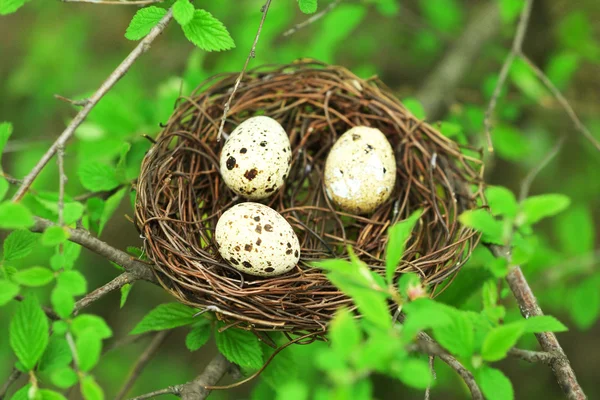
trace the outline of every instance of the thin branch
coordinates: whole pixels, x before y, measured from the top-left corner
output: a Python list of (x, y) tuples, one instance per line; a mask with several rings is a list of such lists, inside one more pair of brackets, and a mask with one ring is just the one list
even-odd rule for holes
[(78, 301), (76, 302), (73, 313), (75, 315), (82, 309), (86, 307), (113, 291), (120, 289), (127, 284), (143, 279), (143, 274), (141, 270), (137, 269), (131, 272), (124, 272), (106, 284), (94, 290)]
[(491, 153), (493, 150), (493, 145), (491, 137), (491, 118), (495, 108), (502, 89), (514, 60), (521, 52), (522, 46), (529, 21), (533, 0), (526, 0), (526, 2), (521, 13), (515, 36), (512, 45), (511, 51), (504, 61), (495, 87), (484, 117), (484, 125), (485, 133), (488, 143), (488, 149)]
[(158, 3), (162, 2), (164, 0), (61, 0), (62, 2), (69, 3), (88, 3), (102, 5), (136, 5), (140, 6)]
[(264, 6), (261, 7), (262, 16), (254, 41), (243, 68), (235, 82), (233, 89), (224, 107), (220, 125), (218, 133), (218, 139), (219, 141), (223, 133), (223, 130), (227, 115), (230, 109), (231, 103), (245, 73), (247, 69), (250, 59), (255, 58), (255, 52), (258, 41), (272, 0), (267, 0)]
[(10, 387), (22, 374), (18, 369), (14, 368), (13, 369), (7, 380), (0, 389), (0, 400), (4, 399)]
[(299, 23), (283, 33), (284, 37), (290, 36), (299, 30), (304, 28), (310, 25), (319, 20), (329, 13), (338, 6), (341, 2), (341, 0), (335, 0), (319, 12), (313, 15), (309, 18)]
[(107, 346), (103, 348), (103, 355), (109, 352), (122, 347), (135, 343), (150, 336), (153, 332), (147, 332), (142, 334), (134, 335), (127, 335), (118, 340), (112, 342)]
[[(57, 149), (57, 160), (59, 172), (59, 181), (58, 208), (58, 225), (62, 227), (64, 224), (64, 203), (65, 189), (65, 185), (67, 181), (67, 177), (65, 173), (64, 164), (64, 149), (63, 145), (59, 145)], [(61, 244), (60, 249), (61, 255), (63, 250), (63, 249)]]
[(547, 365), (551, 365), (555, 360), (562, 356), (556, 354), (552, 354), (548, 352), (543, 352), (526, 350), (515, 348), (509, 349), (508, 355), (526, 361), (530, 363), (542, 363)]
[(183, 400), (204, 400), (209, 395), (211, 391), (210, 387), (218, 383), (223, 376), (229, 371), (232, 365), (223, 355), (219, 353), (211, 361), (200, 375), (195, 379), (187, 383), (181, 387), (180, 395)]
[(162, 395), (171, 394), (178, 396), (180, 395), (182, 385), (177, 385), (175, 386), (170, 386), (166, 388), (155, 391), (142, 395), (129, 399), (132, 400), (143, 400), (152, 398), (157, 397)]
[(89, 99), (75, 100), (73, 100), (58, 94), (53, 95), (56, 99), (72, 105), (75, 106), (82, 107), (88, 104), (89, 103)]
[(125, 382), (114, 399), (116, 400), (122, 400), (129, 391), (146, 366), (162, 345), (171, 331), (165, 330), (156, 334), (148, 346), (140, 356), (130, 372)]
[(116, 83), (121, 78), (125, 75), (133, 64), (144, 52), (148, 50), (151, 44), (166, 27), (172, 18), (172, 11), (170, 8), (166, 15), (151, 29), (150, 33), (146, 36), (109, 76), (89, 99), (89, 101), (79, 112), (54, 143), (42, 157), (28, 175), (24, 179), (23, 183), (12, 198), (13, 201), (17, 202), (21, 200), (37, 177), (41, 172), (60, 147), (64, 147), (68, 141), (73, 135), (78, 126), (84, 121), (94, 107), (102, 98)]
[[(436, 372), (434, 366), (434, 364), (435, 356), (431, 355), (429, 357), (429, 366), (432, 378), (432, 381), (436, 380), (437, 378)], [(430, 396), (431, 386), (433, 382), (431, 383), (430, 383), (426, 389), (424, 397), (424, 400), (430, 400)]]
[[(139, 274), (140, 279), (156, 283), (156, 280), (151, 269), (151, 265), (145, 263), (120, 250), (113, 247), (99, 239), (94, 237), (87, 231), (83, 229), (74, 229), (68, 228), (69, 240), (73, 242), (81, 245), (101, 256), (123, 267), (128, 272)], [(49, 227), (55, 225), (53, 222), (39, 217), (35, 217), (36, 224), (30, 230), (33, 232), (42, 232)]]
[(521, 52), (520, 55), (521, 59), (526, 62), (535, 74), (553, 95), (564, 109), (573, 122), (576, 129), (581, 133), (600, 151), (600, 143), (592, 134), (588, 129), (581, 121), (567, 100), (558, 89), (543, 72), (540, 68), (535, 65), (528, 57)]
[(563, 135), (552, 148), (549, 153), (545, 155), (543, 159), (538, 163), (535, 166), (527, 175), (523, 180), (521, 185), (519, 197), (519, 201), (523, 201), (528, 195), (533, 181), (537, 176), (554, 158), (557, 155), (565, 141), (565, 136)]

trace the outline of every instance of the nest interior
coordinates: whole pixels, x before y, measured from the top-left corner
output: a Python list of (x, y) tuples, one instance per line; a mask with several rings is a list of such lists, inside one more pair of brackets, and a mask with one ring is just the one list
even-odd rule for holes
[[(251, 116), (266, 115), (276, 119), (289, 134), (293, 155), (290, 173), (283, 188), (263, 202), (284, 216), (297, 233), (302, 250), (299, 264), (287, 274), (269, 278), (251, 277), (236, 271), (219, 254), (213, 233), (220, 215), (233, 205), (243, 201), (227, 188), (220, 176), (219, 157), (224, 140), (218, 140), (219, 120), (239, 74), (225, 74), (213, 77), (189, 96), (180, 99), (174, 112), (145, 158), (137, 185), (136, 224), (144, 238), (146, 255), (156, 266), (156, 275), (164, 287), (184, 303), (213, 311), (229, 323), (258, 331), (323, 332), (337, 308), (353, 304), (328, 281), (323, 271), (310, 266), (312, 261), (333, 258), (347, 258), (347, 245), (373, 270), (383, 275), (387, 228), (417, 209), (423, 209), (423, 215), (408, 244), (403, 260), (396, 270), (398, 274), (409, 271), (418, 273), (426, 283), (439, 290), (448, 283), (470, 254), (478, 238), (474, 232), (462, 226), (457, 219), (461, 212), (474, 207), (482, 194), (481, 164), (478, 157), (468, 156), (467, 151), (412, 115), (378, 79), (362, 80), (344, 68), (301, 60), (291, 65), (264, 67), (248, 72), (236, 92), (223, 131), (230, 132), (240, 123)], [(323, 183), (324, 164), (330, 148), (341, 134), (358, 125), (376, 127), (384, 133), (394, 149), (397, 165), (397, 179), (391, 198), (372, 214), (360, 216), (340, 211), (328, 200)]]

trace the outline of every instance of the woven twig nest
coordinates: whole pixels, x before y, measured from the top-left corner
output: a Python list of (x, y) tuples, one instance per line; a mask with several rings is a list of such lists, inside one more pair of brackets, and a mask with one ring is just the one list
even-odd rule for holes
[[(388, 227), (418, 209), (425, 210), (396, 273), (414, 271), (435, 289), (444, 281), (449, 283), (469, 255), (479, 237), (456, 221), (461, 212), (474, 207), (482, 192), (481, 165), (477, 158), (468, 157), (461, 147), (415, 117), (377, 80), (362, 80), (343, 68), (303, 60), (288, 66), (263, 67), (247, 73), (237, 91), (226, 121), (224, 132), (229, 132), (250, 116), (266, 115), (276, 119), (288, 133), (293, 153), (291, 170), (284, 187), (264, 202), (285, 217), (297, 233), (302, 250), (299, 264), (287, 274), (268, 278), (246, 276), (230, 267), (220, 256), (213, 235), (218, 219), (228, 208), (242, 201), (224, 184), (219, 171), (219, 154), (225, 140), (217, 140), (221, 115), (239, 74), (226, 74), (213, 77), (189, 97), (182, 98), (173, 114), (144, 160), (137, 188), (136, 223), (145, 240), (146, 255), (156, 264), (156, 276), (166, 289), (184, 303), (214, 311), (225, 321), (258, 331), (323, 332), (337, 309), (352, 302), (330, 283), (322, 271), (310, 266), (311, 261), (346, 256), (347, 244), (375, 271), (384, 274), (384, 254)], [(384, 133), (394, 149), (397, 162), (397, 179), (391, 198), (370, 215), (356, 216), (336, 209), (326, 196), (323, 183), (323, 170), (328, 151), (340, 135), (357, 124), (376, 127)]]

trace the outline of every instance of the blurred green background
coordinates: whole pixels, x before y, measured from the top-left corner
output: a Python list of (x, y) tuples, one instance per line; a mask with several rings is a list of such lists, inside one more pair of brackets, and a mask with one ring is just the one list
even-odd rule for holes
[[(342, 65), (364, 78), (377, 74), (412, 109), (419, 112), (416, 101), (427, 78), (448, 52), (467, 41), (483, 41), (455, 90), (440, 90), (444, 110), (427, 122), (446, 121), (454, 128), (445, 133), (454, 139), (484, 146), (483, 117), (502, 62), (510, 46), (522, 0), (453, 0), (345, 1), (321, 20), (287, 38), (282, 33), (305, 18), (293, 0), (273, 0), (251, 67), (266, 63), (287, 63), (304, 56)], [(596, 229), (600, 199), (600, 154), (575, 129), (563, 109), (523, 63), (517, 62), (511, 70), (508, 82), (497, 107), (493, 133), (496, 157), (486, 165), (487, 182), (517, 190), (526, 173), (542, 159), (563, 132), (568, 138), (559, 155), (541, 174), (532, 187), (532, 194), (555, 192), (570, 196), (573, 206), (566, 212), (539, 227), (533, 259), (523, 267), (544, 309), (566, 323), (571, 330), (558, 336), (590, 398), (600, 398), (598, 383), (600, 288)], [(137, 7), (65, 3), (55, 0), (33, 0), (14, 15), (0, 17), (0, 121), (11, 121), (16, 129), (6, 150), (4, 168), (11, 176), (24, 177), (74, 115), (73, 107), (52, 97), (56, 94), (76, 99), (90, 95), (135, 45), (122, 36)], [(129, 178), (135, 177), (142, 157), (149, 144), (141, 135), (155, 136), (169, 116), (178, 95), (188, 93), (210, 75), (240, 70), (251, 46), (260, 18), (262, 1), (246, 0), (195, 1), (225, 23), (236, 43), (236, 49), (221, 53), (205, 53), (186, 41), (178, 27), (173, 23), (90, 115), (67, 148), (68, 194), (84, 194), (75, 171), (81, 160), (114, 161), (123, 142), (132, 143), (127, 172)], [(523, 49), (565, 95), (596, 138), (600, 139), (600, 12), (598, 0), (536, 0)], [(132, 396), (189, 380), (199, 373), (215, 352), (213, 343), (192, 354), (184, 346), (184, 329), (173, 333), (133, 387)], [(150, 308), (172, 299), (155, 286), (137, 282), (125, 307), (119, 310), (119, 293), (113, 293), (92, 306), (89, 311), (103, 316), (113, 328), (116, 340), (125, 336)], [(517, 399), (563, 398), (549, 368), (508, 359), (499, 365), (513, 381)], [(130, 368), (149, 341), (149, 337), (109, 353), (94, 371), (108, 398), (114, 397)], [(125, 200), (100, 237), (119, 248), (142, 245), (136, 231), (124, 216), (132, 214), (130, 202)], [(92, 289), (119, 274), (108, 262), (85, 251), (78, 267), (88, 279)], [(469, 397), (458, 377), (438, 364), (438, 384), (433, 390), (432, 399), (457, 399)], [(8, 346), (8, 318), (14, 307), (0, 308), (0, 381), (4, 381), (15, 361)], [(274, 395), (268, 384), (259, 379), (234, 390), (213, 393), (215, 399), (270, 398)], [(374, 378), (376, 397), (422, 399), (423, 394), (382, 378)], [(56, 190), (57, 170), (53, 161), (35, 183), (37, 190)], [(494, 21), (469, 38), (460, 35), (483, 14)], [(463, 277), (479, 267), (488, 255), (480, 250), (461, 273)], [(306, 361), (322, 344), (290, 349)], [(46, 265), (51, 252), (39, 251), (26, 262)], [(463, 307), (477, 307), (482, 298), (475, 292)], [(508, 295), (503, 301), (514, 316), (518, 310)], [(296, 367), (309, 375), (311, 365), (301, 360)], [(524, 347), (536, 348), (532, 336), (520, 344)], [(320, 9), (329, 2), (320, 0)]]

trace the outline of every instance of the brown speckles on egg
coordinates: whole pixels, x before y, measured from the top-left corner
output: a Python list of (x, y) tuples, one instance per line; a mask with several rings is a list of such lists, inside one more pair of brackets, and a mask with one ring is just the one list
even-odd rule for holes
[(273, 226), (269, 224), (265, 224), (264, 228), (266, 232), (273, 232)]
[[(248, 180), (250, 181), (254, 179), (257, 176), (258, 172), (256, 168), (252, 168), (254, 169), (248, 170), (244, 173), (244, 177)], [(254, 191), (256, 191), (256, 188), (253, 188)]]
[(233, 157), (228, 157), (227, 161), (226, 162), (226, 166), (228, 170), (232, 170), (235, 167), (236, 163), (236, 159)]
[(242, 264), (245, 267), (250, 269), (253, 268), (253, 267), (251, 263), (247, 261), (243, 261)]
[(246, 244), (244, 248), (246, 252), (247, 251), (252, 251), (253, 245), (251, 244)]

